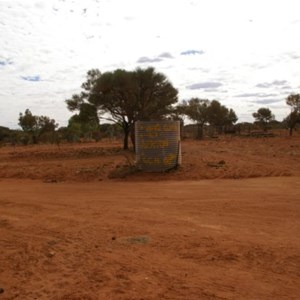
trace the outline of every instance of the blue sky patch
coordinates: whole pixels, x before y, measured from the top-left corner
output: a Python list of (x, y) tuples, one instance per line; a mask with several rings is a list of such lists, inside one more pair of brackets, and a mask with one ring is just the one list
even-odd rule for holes
[(0, 59), (0, 66), (2, 66), (11, 65), (12, 63), (10, 60), (4, 59), (5, 60), (1, 59), (3, 60)]
[(28, 81), (36, 82), (41, 81), (41, 79), (39, 75), (35, 75), (37, 76), (21, 76), (22, 79)]
[(179, 54), (181, 55), (200, 55), (204, 54), (204, 51), (202, 50), (186, 50), (188, 51), (184, 51)]

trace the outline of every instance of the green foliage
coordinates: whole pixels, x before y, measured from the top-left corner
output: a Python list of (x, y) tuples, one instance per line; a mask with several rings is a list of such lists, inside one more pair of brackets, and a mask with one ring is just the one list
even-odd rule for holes
[(56, 124), (54, 119), (50, 119), (49, 117), (45, 116), (37, 116), (37, 126), (38, 134), (41, 135), (44, 133), (49, 132), (54, 132), (56, 128), (57, 126), (58, 128), (58, 124)]
[(24, 115), (21, 112), (19, 115), (19, 124), (23, 131), (28, 132), (34, 132), (37, 128), (37, 117), (33, 115), (29, 109), (26, 109)]
[(102, 137), (109, 138), (114, 138), (118, 137), (122, 135), (122, 129), (120, 125), (115, 123), (105, 123), (100, 125), (100, 132)]
[(88, 71), (86, 77), (86, 81), (80, 86), (83, 90), (80, 94), (76, 94), (72, 95), (71, 99), (66, 99), (67, 106), (70, 111), (80, 111), (85, 108), (81, 107), (81, 105), (85, 103), (87, 103), (88, 98), (92, 95), (92, 90), (96, 82), (101, 76), (101, 72), (97, 69), (93, 69)]
[(300, 113), (300, 94), (293, 94), (289, 95), (286, 99), (286, 103), (291, 107), (292, 111), (296, 111)]
[(289, 129), (289, 134), (292, 135), (294, 129), (296, 128), (297, 124), (300, 124), (300, 94), (290, 94), (286, 99), (286, 103), (291, 107), (291, 111), (289, 115), (283, 120), (283, 122)]
[(72, 116), (69, 120), (67, 129), (68, 131), (68, 140), (71, 141), (78, 141), (80, 138), (93, 139), (95, 138), (97, 141), (100, 137), (99, 130), (99, 125), (98, 121), (89, 119), (87, 118), (82, 118), (82, 116), (80, 113)]
[(182, 110), (191, 120), (203, 125), (204, 124), (208, 121), (208, 108), (210, 104), (210, 100), (196, 98), (192, 98), (191, 100), (185, 101), (180, 105), (179, 104), (179, 109), (183, 109)]
[(0, 142), (4, 141), (4, 140), (9, 138), (11, 134), (11, 130), (10, 129), (6, 127), (0, 126)]
[(49, 117), (45, 116), (37, 116), (33, 115), (29, 109), (26, 109), (24, 114), (20, 113), (19, 116), (19, 124), (23, 131), (31, 136), (33, 143), (38, 143), (39, 138), (44, 134), (50, 132), (54, 132), (56, 127), (59, 125), (57, 124), (56, 124), (54, 119), (50, 119)]
[(228, 125), (232, 125), (236, 123), (238, 119), (238, 118), (236, 114), (233, 109), (229, 109), (229, 110), (226, 115), (225, 120), (225, 124)]
[(178, 105), (177, 107), (178, 111), (180, 111), (184, 114), (188, 116), (189, 119), (197, 123), (198, 127), (198, 131), (197, 136), (198, 140), (203, 138), (203, 128), (204, 124), (208, 122), (208, 108), (210, 104), (210, 100), (195, 98), (193, 98), (187, 101), (183, 101), (182, 104)]
[(188, 116), (189, 119), (197, 123), (198, 130), (197, 137), (202, 140), (203, 134), (204, 125), (208, 123), (218, 129), (221, 134), (224, 126), (233, 125), (237, 121), (237, 117), (234, 111), (220, 104), (220, 102), (216, 100), (210, 101), (206, 99), (193, 98), (187, 101), (183, 101), (180, 105), (177, 106), (178, 111)]
[(268, 127), (268, 124), (275, 119), (275, 116), (274, 116), (269, 108), (259, 108), (257, 112), (255, 112), (252, 114), (255, 119), (255, 121), (265, 130), (263, 131), (267, 131)]
[[(129, 71), (118, 69), (114, 71), (101, 74), (99, 70), (92, 70), (88, 72), (87, 81), (82, 84), (83, 92), (79, 95), (73, 95), (72, 98), (66, 101), (69, 110), (74, 111), (79, 111), (79, 117), (82, 112), (85, 105), (89, 105), (94, 107), (94, 113), (89, 110), (83, 114), (89, 117), (95, 116), (95, 112), (109, 116), (107, 119), (121, 125), (124, 135), (124, 149), (128, 149), (128, 140), (129, 134), (134, 134), (134, 122), (140, 120), (147, 120), (160, 119), (171, 111), (172, 105), (177, 102), (177, 91), (163, 74), (155, 72), (154, 68), (141, 69), (139, 68), (133, 71)], [(135, 138), (132, 138), (133, 143)]]
[(232, 109), (228, 110), (228, 108), (220, 103), (220, 102), (216, 100), (212, 100), (208, 108), (208, 120), (209, 124), (217, 127), (221, 127), (225, 125), (231, 125), (237, 121), (237, 118), (235, 113)]
[(298, 110), (294, 110), (283, 120), (283, 124), (289, 129), (289, 135), (292, 136), (294, 128), (295, 129), (298, 123), (299, 125), (300, 123), (300, 112), (296, 111)]

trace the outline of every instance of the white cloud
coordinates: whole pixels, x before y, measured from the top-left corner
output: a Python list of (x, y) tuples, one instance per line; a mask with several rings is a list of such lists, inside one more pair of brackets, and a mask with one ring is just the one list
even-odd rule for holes
[[(1, 81), (0, 110), (1, 125), (16, 127), (19, 112), (29, 108), (36, 114), (40, 113), (59, 118), (58, 122), (62, 125), (66, 124), (69, 116), (64, 100), (79, 90), (87, 70), (91, 68), (99, 68), (102, 72), (118, 68), (132, 69), (140, 65), (138, 59), (145, 58), (143, 66), (152, 65), (165, 74), (179, 91), (180, 99), (197, 96), (203, 98), (216, 99), (233, 108), (244, 119), (252, 120), (249, 101), (254, 101), (251, 97), (237, 98), (233, 95), (252, 94), (259, 93), (262, 87), (268, 87), (268, 93), (274, 94), (274, 98), (283, 100), (277, 107), (277, 118), (284, 117), (289, 108), (284, 109), (284, 99), (289, 92), (299, 93), (300, 61), (300, 18), (298, 14), (298, 0), (255, 0), (251, 1), (229, 0), (179, 1), (101, 0), (52, 0), (10, 0), (0, 1), (0, 77)], [(222, 82), (222, 89), (203, 88), (199, 89), (186, 88), (199, 83)], [(40, 82), (24, 81), (22, 77), (33, 78), (37, 76), (41, 78)], [(179, 55), (193, 49), (197, 55)], [(276, 84), (277, 80), (285, 85)], [(284, 85), (290, 88), (283, 90)]]
[(195, 90), (200, 89), (215, 89), (223, 85), (221, 84), (223, 83), (218, 82), (210, 81), (209, 82), (205, 82), (195, 83), (191, 85), (187, 86), (187, 89)]

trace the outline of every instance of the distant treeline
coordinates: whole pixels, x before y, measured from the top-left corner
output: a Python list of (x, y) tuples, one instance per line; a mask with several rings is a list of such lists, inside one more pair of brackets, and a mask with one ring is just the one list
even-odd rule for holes
[[(74, 113), (70, 118), (66, 127), (59, 127), (55, 120), (47, 116), (33, 115), (29, 109), (19, 115), (18, 123), (22, 130), (11, 130), (5, 127), (0, 127), (0, 143), (21, 144), (53, 143), (87, 141), (98, 141), (104, 138), (123, 138), (123, 149), (129, 149), (129, 139), (135, 149), (135, 121), (153, 121), (167, 120), (180, 121), (182, 137), (193, 137), (200, 139), (225, 134), (241, 134), (246, 133), (251, 135), (251, 131), (260, 130), (263, 136), (267, 136), (270, 129), (288, 129), (289, 135), (299, 128), (300, 122), (300, 94), (290, 94), (285, 100), (291, 112), (282, 122), (276, 121), (275, 116), (269, 108), (263, 107), (252, 113), (255, 123), (237, 123), (238, 117), (234, 110), (226, 106), (217, 100), (204, 99), (196, 97), (178, 102), (178, 91), (167, 78), (164, 74), (155, 71), (152, 67), (144, 69), (138, 68), (132, 72), (120, 69), (109, 72), (102, 73), (97, 69), (88, 70), (86, 77), (86, 81), (82, 83), (80, 93), (72, 95), (69, 99), (65, 100), (68, 109)], [(195, 125), (185, 125), (190, 121)]]
[(26, 132), (22, 130), (15, 129), (11, 129), (7, 127), (0, 126), (0, 144), (20, 145), (24, 145), (42, 143), (57, 144), (69, 142), (98, 141), (104, 138), (113, 139), (118, 139), (122, 138), (122, 131), (121, 127), (116, 124), (101, 124), (97, 130), (83, 131), (79, 128), (69, 127), (60, 127), (52, 131), (46, 131), (39, 135), (34, 137), (31, 132)]
[[(103, 139), (120, 140), (123, 138), (123, 132), (121, 127), (116, 124), (105, 123), (100, 125), (97, 130), (83, 131), (79, 128), (69, 127), (60, 127), (50, 132), (45, 132), (40, 135), (37, 140), (33, 140), (32, 136), (30, 133), (20, 130), (10, 129), (6, 127), (0, 126), (0, 144), (15, 145), (25, 145), (37, 143), (59, 144), (62, 143), (87, 142), (92, 141), (97, 142)], [(252, 123), (248, 122), (243, 122), (232, 125), (218, 127), (207, 125), (204, 126), (203, 131), (204, 137), (215, 137), (221, 135), (256, 135), (253, 133), (262, 132), (260, 124), (256, 122)], [(198, 131), (197, 124), (189, 124), (185, 125), (182, 125), (182, 130), (181, 134), (182, 138), (198, 138)], [(276, 130), (280, 129), (288, 132), (288, 128), (285, 122), (274, 121), (273, 120), (268, 125), (268, 131)], [(300, 129), (300, 125), (294, 129), (297, 131)]]

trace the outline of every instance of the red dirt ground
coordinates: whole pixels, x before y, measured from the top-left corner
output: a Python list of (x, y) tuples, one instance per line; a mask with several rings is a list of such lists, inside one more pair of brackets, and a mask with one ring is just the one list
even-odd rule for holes
[(183, 141), (183, 165), (177, 170), (163, 174), (147, 174), (130, 171), (134, 158), (132, 153), (120, 150), (118, 143), (103, 143), (55, 146), (1, 147), (0, 155), (0, 299), (207, 299), (300, 299), (300, 136), (290, 137), (278, 137), (265, 139), (231, 138), (198, 142)]
[[(110, 178), (120, 178), (128, 180), (190, 180), (224, 178), (231, 178), (235, 179), (244, 178), (279, 176), (300, 176), (300, 134), (294, 137), (256, 138), (243, 138), (239, 137), (200, 141), (186, 140), (182, 141), (182, 166), (177, 170), (169, 173), (155, 174), (131, 173), (129, 166), (134, 164), (134, 155), (132, 151), (123, 151), (120, 142), (107, 142), (75, 144), (62, 144), (59, 149), (56, 145), (42, 145), (22, 147), (0, 147), (0, 178), (40, 179), (47, 182), (76, 181), (93, 181), (106, 180)], [(219, 164), (222, 160), (224, 164)]]

